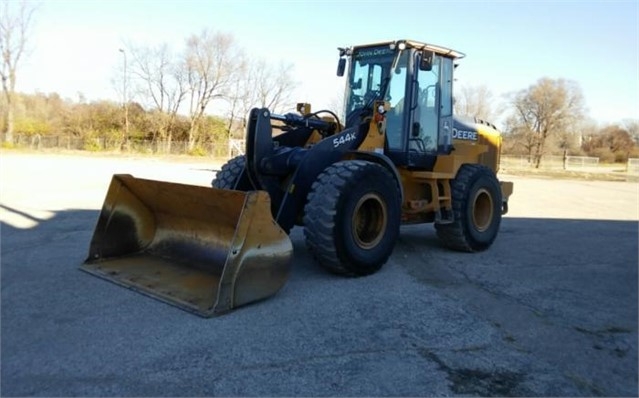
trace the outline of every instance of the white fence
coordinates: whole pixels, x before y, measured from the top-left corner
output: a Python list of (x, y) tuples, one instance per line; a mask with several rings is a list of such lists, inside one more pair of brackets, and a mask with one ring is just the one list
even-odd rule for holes
[(629, 158), (627, 162), (626, 168), (626, 172), (629, 174), (635, 174), (639, 175), (639, 158)]
[(599, 158), (595, 157), (577, 156), (566, 156), (566, 167), (596, 167), (599, 163)]
[(241, 155), (243, 155), (245, 151), (245, 140), (243, 139), (230, 139), (229, 142), (229, 158), (232, 158)]
[[(595, 157), (575, 156), (567, 156), (564, 163), (564, 156), (553, 156), (550, 155), (542, 157), (540, 164), (540, 169), (553, 169), (581, 170), (598, 167), (599, 163), (599, 158)], [(534, 168), (534, 161), (527, 156), (501, 156), (501, 167), (506, 169), (509, 168), (515, 169), (530, 168)]]

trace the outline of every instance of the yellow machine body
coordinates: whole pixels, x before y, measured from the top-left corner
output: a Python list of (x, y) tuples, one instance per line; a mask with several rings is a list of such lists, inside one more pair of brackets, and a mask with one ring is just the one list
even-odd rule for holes
[[(407, 224), (432, 222), (437, 220), (437, 214), (442, 210), (452, 210), (451, 182), (456, 176), (460, 168), (465, 164), (482, 164), (497, 173), (499, 169), (502, 140), (501, 134), (493, 124), (476, 119), (470, 123), (471, 133), (475, 135), (473, 140), (461, 139), (453, 139), (455, 149), (450, 155), (439, 155), (435, 164), (433, 171), (426, 171), (414, 170), (404, 167), (395, 166), (401, 180), (403, 196), (402, 211), (402, 223)], [(370, 118), (368, 132), (357, 151), (364, 152), (376, 152), (379, 148), (383, 148), (386, 137), (386, 119), (380, 112)], [(513, 183), (508, 181), (500, 181), (501, 192), (503, 203), (502, 213), (506, 214), (508, 207), (508, 200), (513, 192)], [(311, 114), (311, 104), (298, 104), (297, 108), (301, 113)], [(380, 101), (375, 103), (374, 109), (382, 109), (386, 112), (390, 108), (387, 102)], [(307, 143), (310, 147), (321, 139), (320, 134), (313, 134)], [(362, 153), (347, 154), (343, 159), (357, 159)]]
[[(487, 249), (493, 242), (514, 187), (511, 182), (497, 181), (501, 143), (501, 133), (491, 124), (475, 120), (456, 133), (452, 109), (452, 62), (464, 54), (441, 47), (413, 41), (395, 41), (341, 50), (338, 72), (343, 74), (347, 58), (351, 61), (351, 77), (359, 76), (354, 70), (376, 64), (388, 77), (379, 82), (353, 80), (346, 84), (350, 100), (343, 126), (333, 111), (311, 112), (311, 104), (298, 104), (298, 114), (277, 115), (264, 108), (253, 108), (248, 116), (246, 131), (246, 154), (229, 160), (216, 175), (211, 188), (135, 178), (130, 175), (114, 175), (105, 198), (82, 270), (197, 314), (209, 317), (272, 296), (287, 282), (294, 248), (287, 234), (296, 225), (304, 227), (305, 241), (318, 263), (334, 273), (362, 276), (375, 272), (390, 258), (401, 224), (434, 223), (441, 241), (454, 250), (478, 251)], [(399, 119), (389, 117), (391, 107), (384, 92), (390, 81), (398, 81), (409, 106), (403, 109), (403, 124), (397, 129), (389, 127)], [(408, 72), (428, 73), (442, 71), (438, 83), (419, 88), (411, 76), (397, 77), (400, 61)], [(420, 134), (431, 131), (435, 145), (422, 151), (422, 160), (413, 161), (410, 140), (420, 136), (424, 147), (428, 141)], [(440, 83), (446, 87), (448, 112), (440, 111)], [(421, 106), (434, 112), (436, 120), (415, 117)], [(394, 144), (400, 133), (403, 147)], [(382, 76), (372, 72), (361, 76)], [(331, 116), (317, 116), (324, 112)]]

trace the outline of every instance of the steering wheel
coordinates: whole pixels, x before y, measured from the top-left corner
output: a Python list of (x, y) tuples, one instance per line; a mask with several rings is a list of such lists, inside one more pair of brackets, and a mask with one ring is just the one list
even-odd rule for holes
[(378, 90), (372, 90), (365, 93), (364, 100), (366, 104), (373, 101), (374, 99), (379, 97), (379, 93), (380, 94)]
[(365, 100), (364, 96), (356, 95), (358, 94), (351, 93), (350, 102), (352, 105), (353, 103), (353, 107), (359, 107), (364, 105), (365, 101)]

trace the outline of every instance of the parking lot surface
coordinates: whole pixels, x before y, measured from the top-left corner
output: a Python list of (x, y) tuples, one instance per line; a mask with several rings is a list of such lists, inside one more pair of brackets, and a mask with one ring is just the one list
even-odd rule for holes
[(580, 181), (500, 176), (515, 183), (515, 191), (495, 244), (486, 252), (471, 254), (448, 251), (439, 244), (432, 225), (404, 226), (393, 255), (380, 272), (365, 278), (345, 278), (326, 273), (314, 263), (305, 249), (301, 228), (295, 228), (291, 235), (295, 253), (291, 279), (276, 296), (216, 318), (204, 319), (80, 271), (111, 176), (115, 173), (207, 186), (219, 165), (202, 159), (176, 160), (3, 152), (0, 156), (1, 396), (428, 396), (463, 395), (486, 396), (638, 396), (637, 315), (639, 201), (637, 183)]

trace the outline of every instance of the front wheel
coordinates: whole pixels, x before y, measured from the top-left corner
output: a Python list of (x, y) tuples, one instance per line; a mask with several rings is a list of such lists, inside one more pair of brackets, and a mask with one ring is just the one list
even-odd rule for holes
[(231, 159), (223, 165), (220, 171), (216, 175), (211, 184), (213, 188), (224, 189), (235, 189), (244, 169), (246, 163), (246, 159), (244, 155), (240, 155)]
[(501, 188), (494, 172), (486, 166), (473, 164), (466, 164), (460, 168), (455, 179), (451, 181), (452, 203), (454, 218), (454, 222), (450, 224), (436, 224), (437, 235), (446, 246), (454, 250), (469, 252), (483, 251), (492, 245), (496, 237), (500, 227), (502, 212), (502, 201)]
[(394, 177), (383, 165), (361, 160), (349, 160), (336, 163), (328, 167), (318, 178), (312, 186), (305, 209), (304, 224), (304, 234), (307, 247), (321, 265), (333, 272), (358, 276), (371, 274), (379, 270), (388, 259), (392, 252), (399, 233), (401, 210), (400, 192)]

